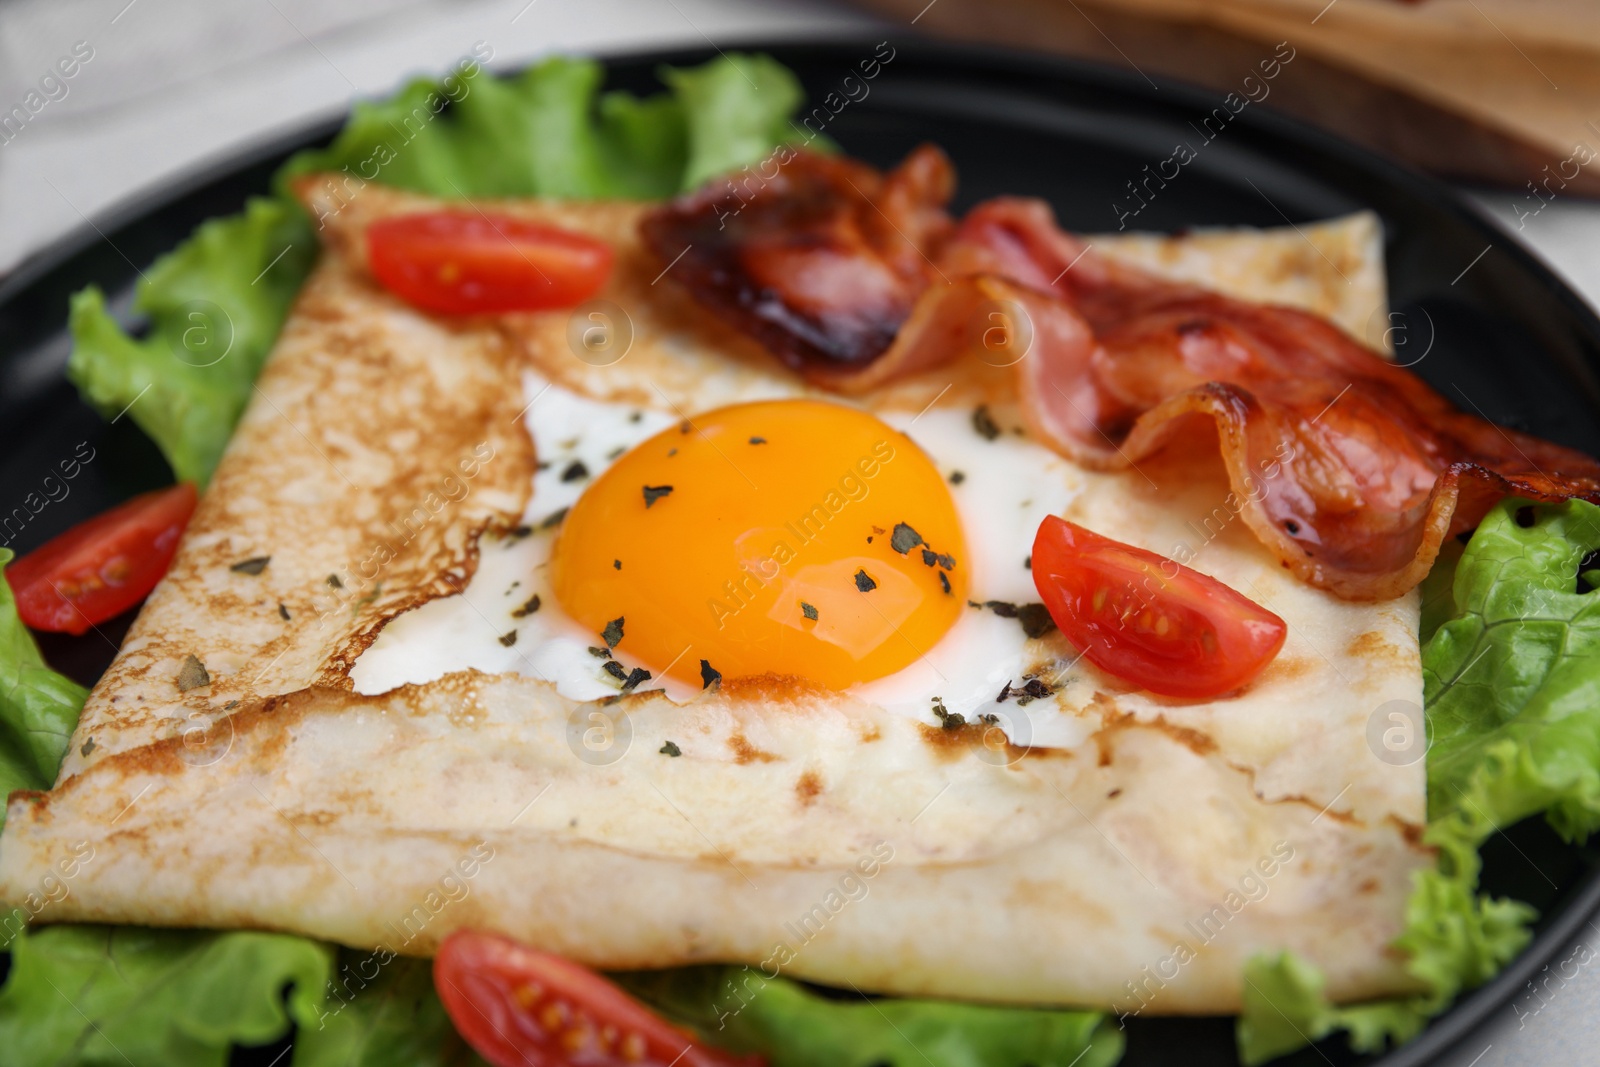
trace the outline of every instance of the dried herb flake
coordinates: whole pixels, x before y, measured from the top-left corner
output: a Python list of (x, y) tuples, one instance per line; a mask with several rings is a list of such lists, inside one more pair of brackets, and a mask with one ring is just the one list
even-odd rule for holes
[(974, 411), (972, 417), (972, 424), (975, 431), (986, 440), (995, 441), (1001, 434), (1001, 429), (994, 420), (986, 405), (980, 405)]
[(708, 660), (700, 659), (700, 670), (704, 690), (715, 684), (719, 684), (722, 678), (721, 673), (711, 666)]
[(204, 665), (192, 652), (186, 657), (176, 678), (177, 689), (181, 692), (186, 692), (192, 689), (209, 685), (212, 679)]
[(651, 507), (658, 499), (670, 495), (673, 491), (673, 485), (651, 486), (647, 485), (642, 488), (646, 508)]
[(871, 591), (877, 587), (877, 583), (866, 573), (864, 569), (859, 569), (854, 576), (855, 585), (858, 591), (863, 592)]
[[(890, 543), (893, 550), (902, 555), (908, 554), (911, 549), (925, 543), (921, 535), (913, 528), (902, 521), (894, 526)], [(923, 554), (925, 562), (928, 555), (926, 550)]]
[(680, 747), (669, 739), (658, 751), (662, 754), (672, 757), (680, 757), (682, 754)]
[(590, 473), (586, 465), (580, 460), (575, 459), (568, 464), (561, 474), (560, 478), (563, 483), (568, 483), (588, 478)]
[(540, 595), (534, 594), (521, 606), (515, 609), (511, 612), (511, 616), (515, 618), (522, 618), (535, 613), (540, 610), (542, 603)]
[(1056, 624), (1045, 605), (1041, 603), (1031, 603), (1020, 606), (1017, 610), (1017, 618), (1028, 638), (1039, 638), (1056, 629)]
[(619, 681), (625, 681), (627, 677), (627, 672), (618, 661), (609, 658), (603, 665), (604, 670)]
[(614, 649), (623, 638), (625, 617), (620, 616), (607, 623), (602, 632), (602, 636), (608, 648)]
[(819, 617), (817, 608), (809, 603), (802, 601), (800, 605), (804, 617), (815, 622)]
[(511, 647), (516, 643), (518, 636), (518, 630), (512, 629), (498, 638), (500, 644), (505, 647)]
[(271, 561), (271, 555), (249, 558), (232, 564), (229, 569), (233, 572), (253, 576), (260, 575)]

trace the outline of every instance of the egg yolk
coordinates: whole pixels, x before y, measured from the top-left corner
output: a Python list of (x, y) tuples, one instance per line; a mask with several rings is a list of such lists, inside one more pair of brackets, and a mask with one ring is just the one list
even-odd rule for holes
[(790, 676), (837, 690), (888, 675), (913, 663), (953, 625), (965, 604), (968, 585), (965, 547), (956, 511), (940, 472), (910, 439), (867, 412), (813, 399), (739, 404), (711, 411), (654, 436), (623, 456), (590, 486), (564, 519), (551, 561), (553, 591), (566, 612), (612, 645), (619, 661), (704, 685), (714, 676)]

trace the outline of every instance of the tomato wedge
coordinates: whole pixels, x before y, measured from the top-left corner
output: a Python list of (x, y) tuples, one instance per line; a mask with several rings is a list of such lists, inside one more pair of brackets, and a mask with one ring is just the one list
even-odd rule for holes
[(1038, 592), (1059, 629), (1092, 663), (1111, 674), (1159, 694), (1187, 698), (1213, 697), (1238, 689), (1256, 677), (1282, 649), (1287, 627), (1281, 618), (1222, 583), (1156, 553), (1111, 540), (1053, 515), (1042, 522), (1033, 545), (1032, 572)]
[(110, 620), (143, 600), (166, 573), (198, 499), (194, 485), (187, 483), (140, 495), (69, 530), (13, 563), (4, 571), (14, 593), (21, 621), (33, 629), (82, 635), (92, 626)]
[(478, 931), (456, 931), (443, 942), (434, 963), (435, 987), (454, 1025), (476, 1052), (496, 1067), (730, 1067), (761, 1067), (765, 1061), (758, 1057), (737, 1057), (704, 1045), (659, 1018), (602, 976), (562, 957), (530, 948), (506, 937)]
[(610, 274), (614, 257), (610, 246), (589, 236), (504, 215), (462, 211), (439, 211), (391, 217), (371, 224), (367, 231), (368, 261), (373, 275), (389, 290), (416, 308), (448, 316), (573, 307), (597, 293)]

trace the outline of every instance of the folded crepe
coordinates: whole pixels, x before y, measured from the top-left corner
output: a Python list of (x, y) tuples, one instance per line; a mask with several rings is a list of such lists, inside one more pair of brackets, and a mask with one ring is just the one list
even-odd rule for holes
[[(0, 900), (21, 903), (62, 860), (93, 850), (40, 920), (286, 930), (380, 952), (426, 955), (455, 927), (492, 928), (596, 967), (622, 969), (725, 960), (864, 991), (1170, 1013), (1237, 1011), (1246, 959), (1288, 948), (1321, 966), (1334, 999), (1361, 999), (1413, 988), (1395, 949), (1413, 872), (1426, 865), (1423, 763), (1377, 756), (1371, 726), (1422, 704), (1417, 596), (1355, 604), (1296, 582), (1239, 523), (1206, 523), (1228, 488), (1214, 449), (1173, 449), (1125, 472), (1088, 472), (1065, 513), (1115, 537), (1160, 545), (1205, 538), (1211, 570), (1288, 621), (1285, 651), (1248, 691), (1209, 702), (1165, 701), (1082, 666), (1056, 742), (1028, 746), (910, 721), (851, 696), (778, 679), (727, 679), (682, 706), (656, 691), (578, 703), (535, 676), (467, 670), (368, 696), (356, 691), (351, 670), (389, 622), (468, 587), (483, 544), (546, 512), (532, 496), (538, 409), (521, 384), (529, 370), (574, 390), (697, 413), (761, 386), (801, 393), (800, 381), (702, 314), (658, 274), (636, 235), (640, 204), (513, 201), (491, 208), (594, 234), (613, 243), (618, 264), (601, 298), (625, 312), (632, 333), (622, 376), (575, 357), (568, 311), (443, 322), (406, 307), (367, 276), (360, 237), (373, 219), (440, 205), (372, 185), (347, 199), (312, 179), (301, 190), (322, 225), (326, 252), (295, 306), (174, 563), (89, 699), (54, 789), (12, 794), (0, 850)], [(1363, 214), (1296, 232), (1226, 232), (1096, 243), (1114, 255), (1244, 297), (1316, 309), (1359, 337), (1384, 304), (1379, 228)], [(1015, 406), (1013, 376), (969, 372), (955, 365), (879, 389), (873, 404)]]

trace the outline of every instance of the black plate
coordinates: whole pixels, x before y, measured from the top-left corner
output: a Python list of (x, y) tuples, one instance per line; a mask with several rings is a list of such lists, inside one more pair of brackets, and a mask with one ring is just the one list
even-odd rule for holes
[[(1070, 230), (1115, 231), (1134, 182), (1147, 202), (1129, 227), (1164, 230), (1224, 224), (1280, 227), (1371, 208), (1384, 219), (1390, 295), (1402, 354), (1426, 380), (1459, 405), (1592, 454), (1600, 454), (1600, 321), (1550, 270), (1475, 213), (1450, 188), (1251, 103), (1224, 124), (1202, 121), (1224, 102), (1214, 94), (1165, 81), (1157, 91), (1139, 74), (1069, 60), (903, 40), (862, 99), (845, 78), (877, 50), (872, 42), (775, 46), (765, 49), (800, 75), (814, 104), (837, 92), (824, 131), (849, 152), (886, 166), (923, 140), (939, 142), (958, 164), (961, 208), (998, 193), (1043, 196)], [(327, 141), (337, 126), (322, 123), (105, 216), (22, 266), (0, 288), (0, 523), (82, 441), (97, 452), (61, 500), (48, 503), (9, 543), (22, 552), (130, 494), (171, 480), (155, 447), (126, 418), (111, 426), (82, 404), (65, 378), (67, 297), (85, 284), (98, 283), (125, 313), (138, 272), (210, 216), (238, 211), (246, 196), (267, 191), (269, 174), (291, 150)], [(1494, 981), (1463, 1000), (1416, 1041), (1377, 1062), (1404, 1067), (1431, 1061), (1506, 1000), (1567, 943), (1600, 902), (1600, 854), (1564, 845), (1536, 818), (1486, 846), (1485, 889), (1532, 902), (1543, 915), (1534, 945)], [(1129, 1025), (1127, 1067), (1231, 1065), (1234, 1061), (1231, 1019), (1135, 1019)], [(126, 618), (97, 636), (46, 639), (45, 652), (59, 668), (91, 683), (109, 662)], [(716, 53), (690, 51), (616, 59), (609, 68), (613, 87), (654, 92), (656, 65), (702, 63)], [(1281, 1062), (1310, 1065), (1364, 1063), (1332, 1039)], [(1197, 152), (1173, 179), (1144, 185), (1181, 142)]]

